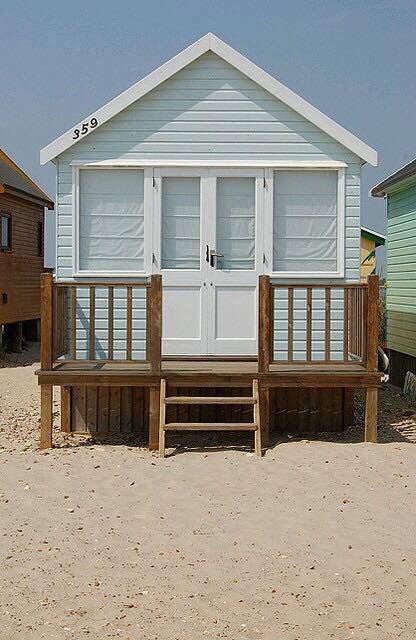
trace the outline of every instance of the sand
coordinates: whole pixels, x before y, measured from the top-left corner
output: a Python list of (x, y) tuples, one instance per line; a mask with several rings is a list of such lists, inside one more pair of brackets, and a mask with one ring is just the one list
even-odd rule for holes
[[(0, 369), (0, 638), (69, 639), (81, 637), (167, 640), (208, 638), (313, 640), (317, 639), (412, 640), (416, 637), (416, 604), (415, 451), (416, 417), (397, 390), (384, 388), (381, 436), (388, 444), (344, 443), (345, 434), (336, 441), (286, 441), (273, 446), (260, 461), (245, 450), (182, 451), (163, 460), (137, 446), (88, 444), (72, 438), (57, 437), (59, 447), (46, 453), (37, 450), (38, 392), (33, 374), (37, 364)], [(349, 435), (355, 440), (360, 428)]]

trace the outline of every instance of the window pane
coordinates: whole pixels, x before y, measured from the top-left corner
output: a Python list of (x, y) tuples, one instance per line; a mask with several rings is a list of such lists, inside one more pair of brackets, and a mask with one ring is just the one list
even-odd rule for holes
[(1, 246), (7, 248), (9, 247), (9, 218), (6, 216), (1, 216)]
[(216, 249), (218, 253), (223, 254), (224, 258), (218, 258), (217, 267), (226, 270), (233, 270), (237, 269), (248, 270), (255, 268), (255, 178), (217, 178), (217, 236)]
[(191, 177), (182, 178), (172, 177), (164, 177), (162, 181), (162, 229), (161, 236), (162, 269), (199, 269), (200, 265), (200, 179)]
[(284, 271), (315, 272), (320, 271), (335, 272), (337, 268), (337, 189), (338, 175), (336, 171), (317, 171), (275, 171), (274, 176), (274, 212), (273, 235), (273, 259), (275, 271)]
[(144, 271), (144, 171), (132, 170), (102, 169), (104, 170), (84, 170), (80, 172), (80, 270), (87, 270), (116, 272), (119, 271)]

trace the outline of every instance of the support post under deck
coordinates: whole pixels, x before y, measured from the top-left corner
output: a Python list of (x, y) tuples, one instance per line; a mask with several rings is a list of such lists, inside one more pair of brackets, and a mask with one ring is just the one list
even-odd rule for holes
[(156, 387), (150, 387), (149, 394), (149, 450), (152, 451), (158, 450), (159, 446), (159, 422), (160, 400), (160, 386)]
[(53, 385), (41, 385), (41, 425), (40, 448), (45, 449), (52, 447), (52, 423), (53, 415), (52, 411), (53, 397)]

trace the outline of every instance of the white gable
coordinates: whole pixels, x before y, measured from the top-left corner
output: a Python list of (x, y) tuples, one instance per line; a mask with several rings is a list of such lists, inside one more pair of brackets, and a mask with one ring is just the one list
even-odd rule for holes
[[(265, 91), (271, 94), (270, 99), (276, 103), (276, 97), (284, 109), (301, 116), (300, 120), (305, 120), (312, 124), (312, 131), (318, 129), (362, 160), (373, 165), (377, 165), (377, 153), (355, 136), (323, 114), (315, 108), (212, 34), (208, 34), (98, 110), (51, 143), (41, 151), (41, 164), (46, 163), (76, 144), (83, 143), (93, 134), (101, 129), (106, 130), (105, 123), (121, 112), (128, 113), (130, 105), (145, 103), (144, 97), (151, 92), (153, 101), (155, 97), (154, 90), (164, 83), (160, 88), (163, 92), (169, 84), (169, 79), (208, 52), (212, 52), (239, 72), (242, 78), (247, 78), (258, 85), (257, 90), (262, 97), (252, 95), (253, 103), (264, 98)], [(199, 89), (193, 85), (184, 88), (184, 94), (190, 103), (198, 101), (198, 96), (193, 93)], [(274, 144), (266, 129), (263, 133), (265, 145)], [(221, 101), (222, 96), (218, 93), (209, 97), (214, 101)], [(182, 151), (179, 140), (175, 150), (176, 154)], [(247, 99), (247, 87), (243, 91), (243, 100)], [(168, 144), (175, 143), (175, 136), (170, 140), (166, 139)], [(261, 104), (259, 108), (263, 112), (268, 112)], [(82, 133), (84, 123), (88, 123), (84, 133)], [(123, 152), (117, 152), (119, 158)], [(284, 149), (281, 145), (280, 150), (284, 153)], [(223, 153), (218, 148), (216, 153)], [(234, 83), (233, 87), (234, 93), (236, 88)], [(163, 151), (160, 144), (159, 151)], [(252, 88), (252, 94), (256, 90)]]

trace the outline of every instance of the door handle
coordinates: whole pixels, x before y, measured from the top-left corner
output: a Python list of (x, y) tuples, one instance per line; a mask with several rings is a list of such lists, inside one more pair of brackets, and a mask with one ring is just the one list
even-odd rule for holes
[(206, 257), (205, 255), (206, 262), (210, 262), (210, 253), (209, 246), (207, 243), (206, 248)]
[(210, 254), (210, 263), (211, 267), (216, 267), (216, 265), (217, 264), (216, 259), (214, 264), (214, 258), (218, 259), (216, 258), (224, 257), (224, 254), (220, 254), (214, 251), (211, 251)]

